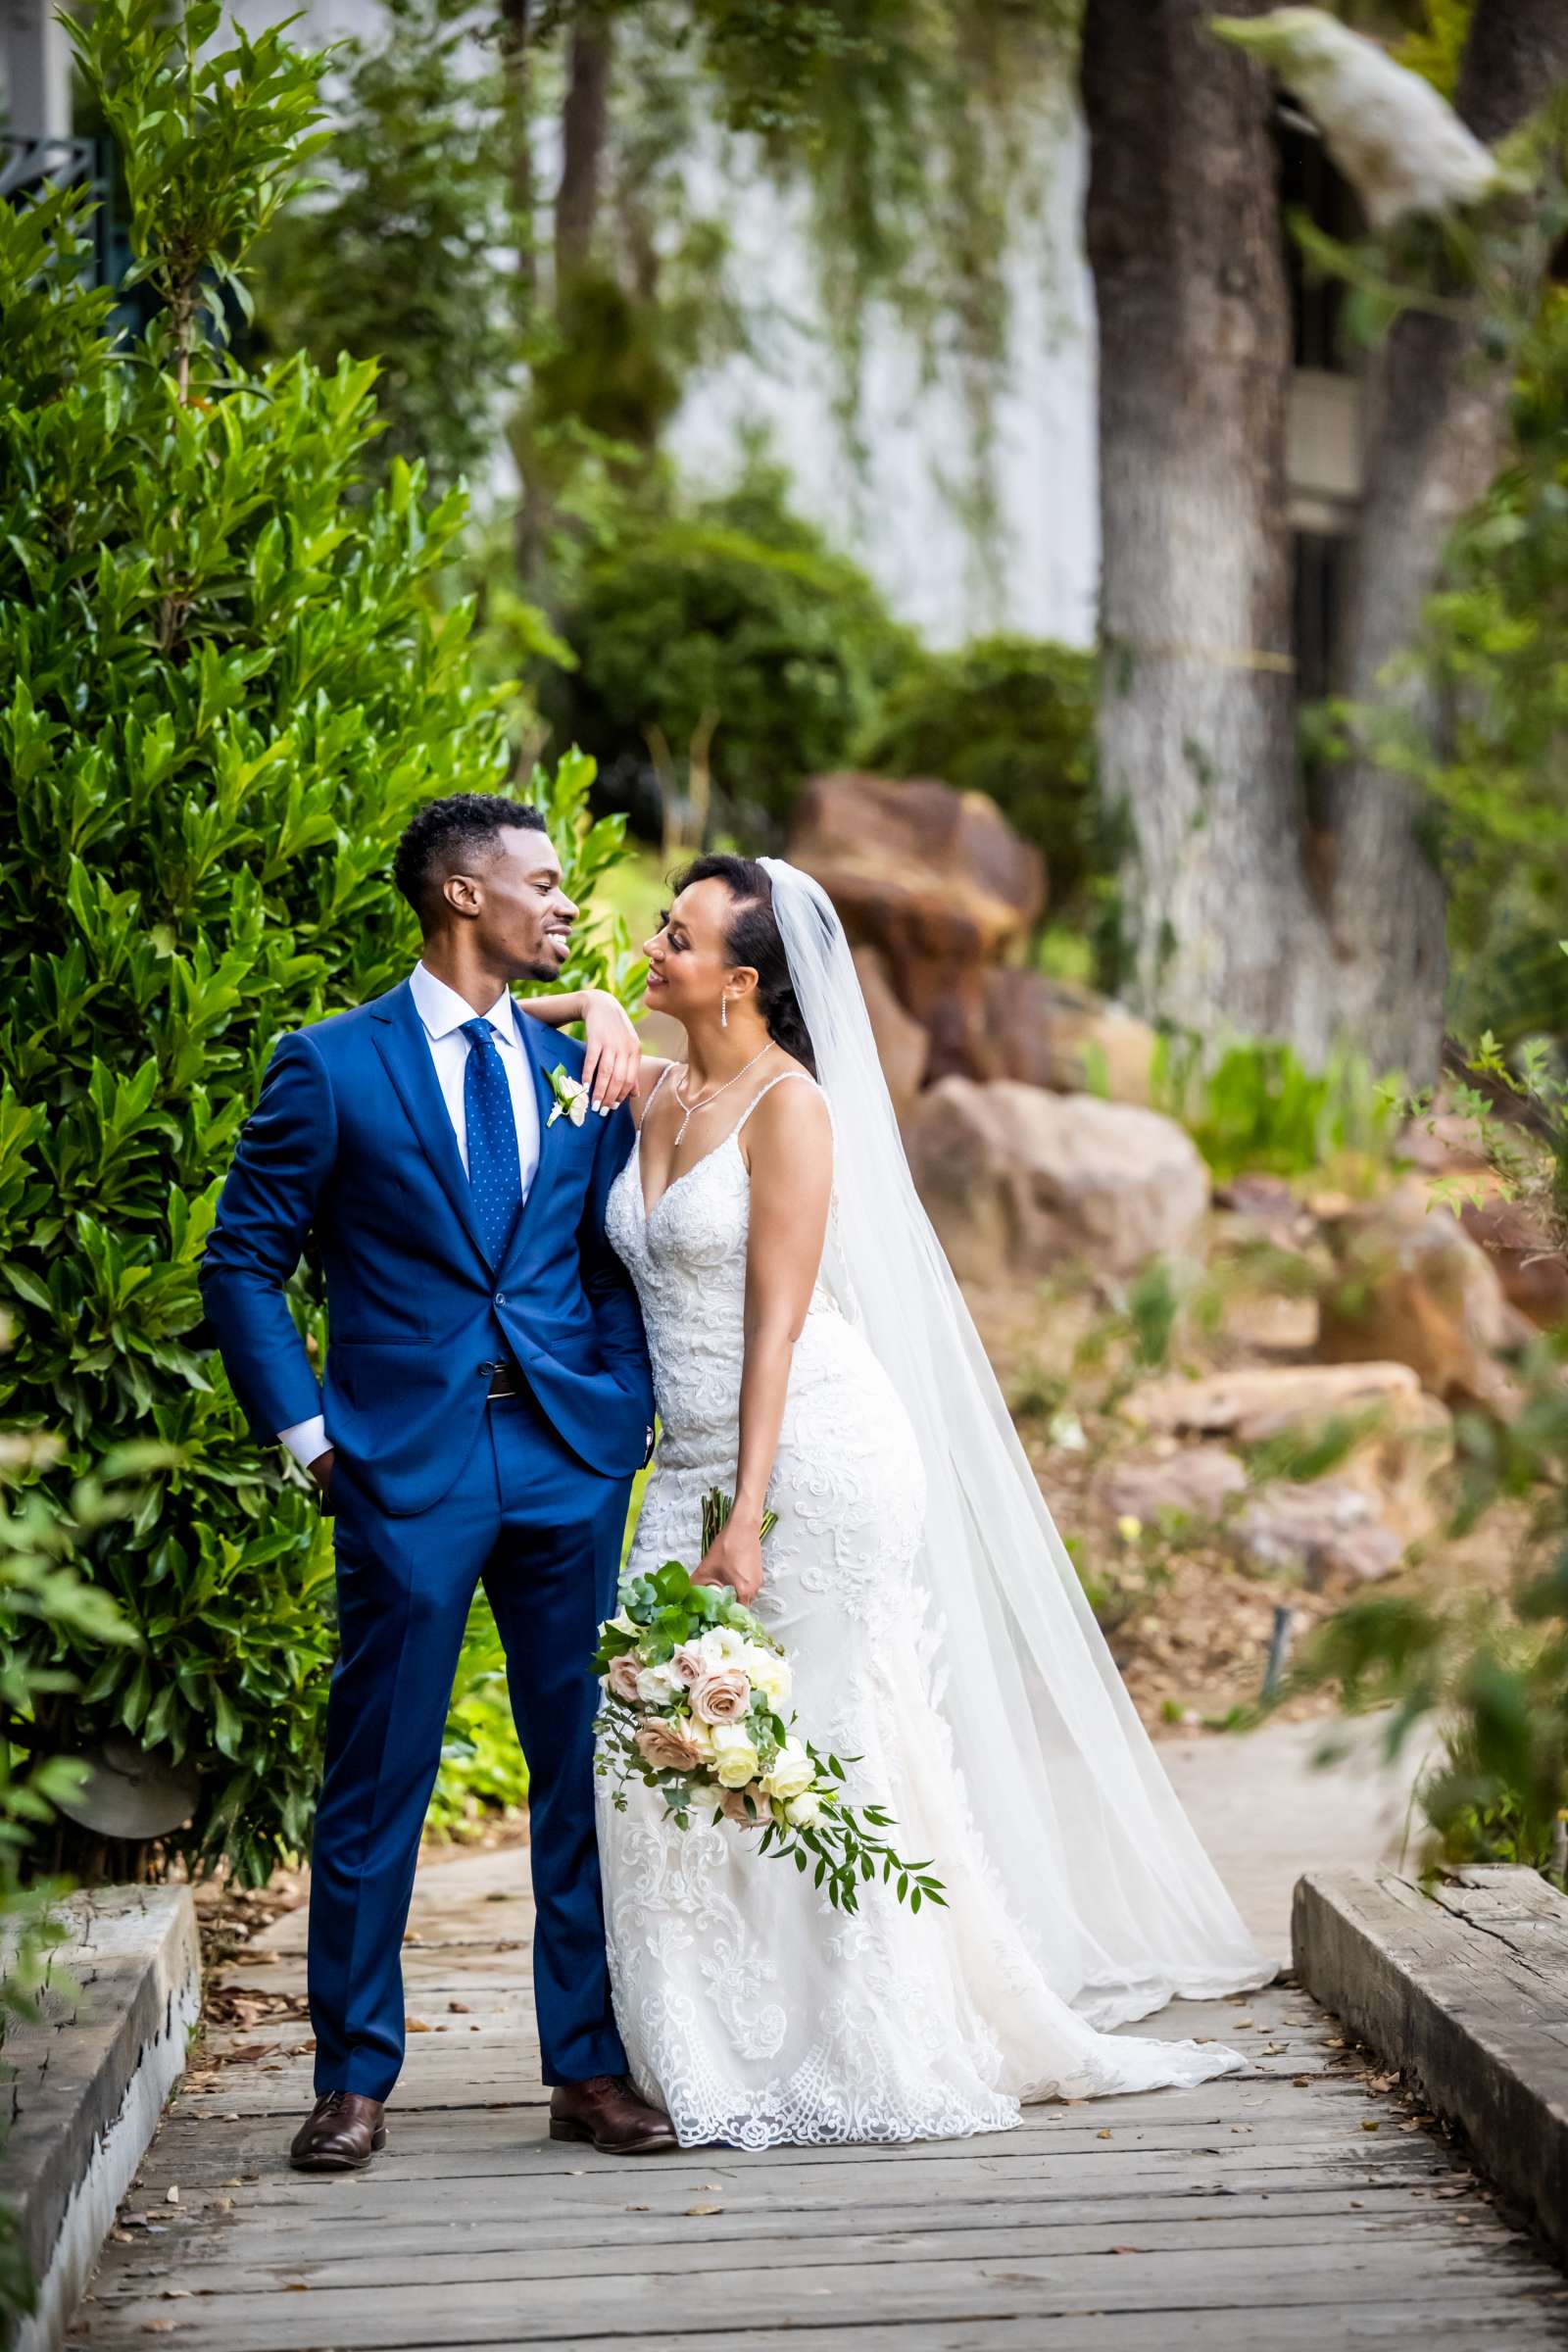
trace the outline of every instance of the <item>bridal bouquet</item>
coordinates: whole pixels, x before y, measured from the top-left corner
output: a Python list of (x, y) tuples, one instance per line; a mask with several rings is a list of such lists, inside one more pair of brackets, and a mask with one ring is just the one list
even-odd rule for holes
[[(801, 1735), (789, 1706), (792, 1671), (782, 1650), (759, 1618), (726, 1588), (695, 1583), (680, 1561), (668, 1561), (655, 1572), (622, 1580), (618, 1614), (602, 1624), (592, 1669), (604, 1681), (597, 1770), (616, 1779), (612, 1802), (626, 1809), (625, 1784), (633, 1778), (662, 1792), (668, 1818), (685, 1831), (695, 1809), (713, 1803), (712, 1819), (763, 1830), (758, 1849), (810, 1870), (835, 1906), (854, 1912), (859, 1886), (879, 1874), (915, 1912), (924, 1901), (945, 1903), (941, 1881), (896, 1854), (880, 1834), (896, 1826), (880, 1806), (852, 1807), (844, 1794), (845, 1767)], [(702, 1536), (705, 1553), (729, 1513), (729, 1498), (714, 1491), (705, 1499)]]

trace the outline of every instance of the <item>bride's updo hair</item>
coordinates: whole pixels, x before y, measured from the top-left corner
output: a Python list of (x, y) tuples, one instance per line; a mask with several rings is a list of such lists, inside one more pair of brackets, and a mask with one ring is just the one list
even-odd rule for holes
[(771, 880), (760, 862), (736, 855), (713, 853), (700, 856), (672, 879), (676, 894), (706, 880), (718, 880), (727, 888), (733, 904), (724, 941), (732, 963), (755, 968), (759, 974), (758, 1003), (770, 1038), (816, 1076), (815, 1054), (790, 980), (787, 956), (773, 908)]

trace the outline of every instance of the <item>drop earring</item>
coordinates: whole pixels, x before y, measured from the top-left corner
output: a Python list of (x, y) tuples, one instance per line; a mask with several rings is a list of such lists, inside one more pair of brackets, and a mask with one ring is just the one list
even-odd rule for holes
[(721, 999), (721, 1009), (720, 1024), (721, 1028), (727, 1028), (727, 997)]

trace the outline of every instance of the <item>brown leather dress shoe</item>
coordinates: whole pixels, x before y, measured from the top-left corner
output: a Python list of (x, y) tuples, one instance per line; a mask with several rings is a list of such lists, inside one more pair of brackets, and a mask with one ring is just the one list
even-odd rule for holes
[(383, 2119), (384, 2103), (362, 2094), (336, 2090), (323, 2093), (291, 2143), (290, 2160), (295, 2169), (316, 2172), (332, 2172), (359, 2169), (386, 2144), (387, 2132)]
[(600, 2152), (622, 2154), (658, 2153), (675, 2150), (680, 2146), (668, 2118), (662, 2111), (640, 2097), (623, 2077), (598, 2076), (579, 2082), (555, 2085), (552, 2091), (550, 2136), (555, 2139), (590, 2142)]

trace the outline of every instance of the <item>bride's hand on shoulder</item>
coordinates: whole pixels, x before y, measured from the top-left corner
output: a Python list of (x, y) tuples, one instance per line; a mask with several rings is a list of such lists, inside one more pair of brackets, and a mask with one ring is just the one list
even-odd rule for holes
[(692, 1579), (696, 1583), (729, 1586), (742, 1605), (752, 1606), (763, 1583), (763, 1557), (759, 1523), (738, 1524), (733, 1514), (710, 1546)]
[(637, 1030), (619, 1001), (608, 991), (592, 988), (582, 991), (582, 1012), (585, 1046), (583, 1081), (595, 1110), (612, 1111), (637, 1091), (642, 1067), (642, 1050)]

